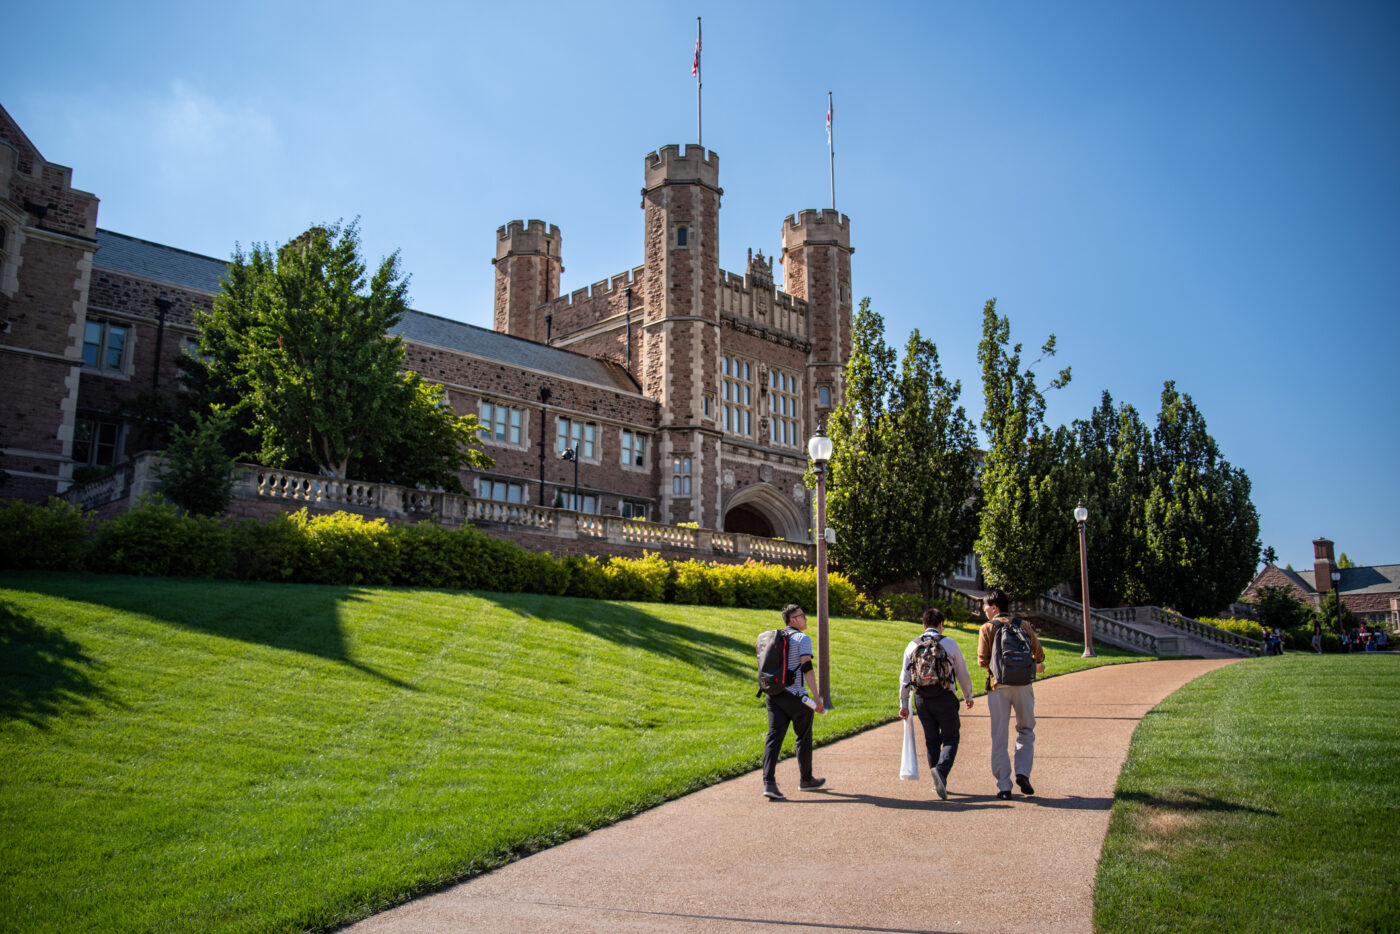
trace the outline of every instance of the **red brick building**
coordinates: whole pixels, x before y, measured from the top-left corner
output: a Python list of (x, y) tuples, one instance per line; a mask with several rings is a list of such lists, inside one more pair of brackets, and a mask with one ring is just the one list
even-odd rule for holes
[(1325, 594), (1336, 587), (1344, 606), (1369, 624), (1384, 625), (1393, 630), (1400, 627), (1400, 565), (1338, 568), (1334, 555), (1334, 543), (1324, 538), (1314, 540), (1315, 563), (1312, 570), (1300, 571), (1268, 565), (1263, 568), (1245, 591), (1246, 596), (1255, 596), (1262, 587), (1283, 587), (1291, 591), (1299, 601), (1316, 608)]
[[(809, 539), (806, 442), (840, 398), (842, 370), (850, 352), (852, 306), (849, 220), (834, 211), (801, 211), (780, 225), (785, 291), (775, 287), (773, 260), (752, 252), (743, 276), (719, 267), (719, 156), (702, 148), (671, 145), (645, 156), (641, 263), (565, 296), (559, 293), (564, 241), (558, 228), (538, 220), (512, 221), (495, 232), (494, 330), (414, 310), (396, 328), (406, 345), (406, 366), (445, 386), (455, 411), (480, 415), (494, 470), (463, 476), (464, 486), (480, 498), (572, 507), (581, 512), (632, 516), (795, 540)], [(194, 342), (194, 311), (210, 306), (227, 262), (97, 228), (98, 197), (71, 187), (71, 170), (48, 162), (0, 107), (0, 395), (0, 467), (8, 474), (0, 496), (36, 499), (63, 492), (77, 480), (131, 459), (144, 445), (140, 430), (117, 413), (120, 404), (145, 390), (172, 391), (177, 377), (175, 361)], [(573, 501), (575, 464), (559, 455), (578, 450), (578, 502)]]

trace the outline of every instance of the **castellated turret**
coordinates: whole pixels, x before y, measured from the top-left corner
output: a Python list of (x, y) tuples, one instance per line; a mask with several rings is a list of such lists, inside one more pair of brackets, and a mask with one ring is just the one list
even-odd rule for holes
[[(817, 425), (824, 425), (826, 414), (839, 402), (842, 393), (843, 361), (849, 359), (852, 333), (851, 256), (849, 218), (836, 211), (824, 209), (819, 211), (804, 210), (785, 219), (782, 230), (782, 256), (785, 290), (793, 296), (807, 300), (810, 317), (811, 352), (808, 369), (809, 377), (808, 413)], [(821, 405), (824, 397), (829, 404)]]
[(698, 146), (688, 146), (683, 150), (679, 145), (671, 144), (649, 154), (646, 159), (645, 184), (644, 192), (665, 184), (700, 184), (719, 191), (718, 178), (719, 158), (716, 152), (709, 152)]
[(499, 332), (542, 342), (546, 339), (546, 326), (539, 306), (558, 296), (562, 271), (561, 236), (558, 226), (532, 218), (528, 223), (515, 219), (498, 229), (495, 259), (496, 277), (494, 308), (494, 329)]

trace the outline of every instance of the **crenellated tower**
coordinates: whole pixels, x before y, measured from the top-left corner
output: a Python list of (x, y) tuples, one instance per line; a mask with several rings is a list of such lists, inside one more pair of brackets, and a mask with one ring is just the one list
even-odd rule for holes
[(806, 300), (809, 310), (811, 348), (807, 370), (807, 412), (812, 426), (824, 426), (828, 413), (842, 398), (844, 363), (850, 356), (852, 332), (851, 256), (849, 218), (834, 210), (804, 210), (785, 219), (782, 230), (782, 256), (785, 290), (792, 296)]
[(718, 521), (719, 432), (714, 427), (713, 412), (705, 413), (706, 382), (717, 372), (720, 342), (719, 289), (719, 214), (722, 192), (719, 186), (718, 155), (701, 147), (668, 145), (645, 157), (642, 196), (644, 227), (645, 308), (641, 333), (639, 377), (645, 393), (661, 400), (660, 446), (663, 466), (673, 466), (675, 457), (689, 458), (691, 494), (678, 496), (672, 486), (663, 485), (663, 494), (672, 494), (662, 507), (672, 521), (696, 521), (713, 527)]
[(558, 227), (532, 218), (527, 223), (514, 219), (497, 230), (496, 256), (492, 261), (496, 271), (494, 306), (494, 329), (499, 332), (541, 342), (546, 341), (547, 329), (540, 306), (559, 295), (560, 275), (563, 270), (561, 258), (561, 235)]

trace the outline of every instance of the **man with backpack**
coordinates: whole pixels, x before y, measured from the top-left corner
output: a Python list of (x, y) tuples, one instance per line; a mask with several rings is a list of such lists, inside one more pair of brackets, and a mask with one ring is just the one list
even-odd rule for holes
[(961, 651), (953, 640), (943, 635), (944, 616), (940, 610), (931, 607), (923, 613), (924, 633), (910, 642), (904, 653), (900, 677), (899, 716), (905, 720), (909, 715), (909, 698), (912, 691), (918, 698), (916, 709), (924, 733), (927, 759), (935, 791), (942, 800), (947, 798), (946, 782), (954, 762), (960, 738), (960, 722), (957, 696), (953, 691), (955, 679), (968, 710), (973, 707), (971, 680)]
[(1017, 734), (1014, 761), (1015, 782), (1026, 796), (1035, 794), (1030, 779), (1034, 755), (1034, 676), (1044, 671), (1044, 652), (1033, 630), (1022, 619), (1009, 617), (1010, 598), (1003, 590), (992, 590), (984, 596), (984, 614), (988, 620), (979, 630), (978, 665), (989, 670), (987, 700), (991, 734), (991, 767), (998, 786), (997, 798), (1008, 801), (1012, 796), (1012, 764), (1007, 751), (1010, 714), (1015, 711)]
[[(760, 693), (766, 695), (768, 726), (762, 761), (763, 795), (772, 800), (786, 800), (776, 784), (776, 765), (790, 724), (793, 728), (800, 778), (799, 789), (806, 791), (815, 790), (825, 784), (825, 778), (814, 777), (812, 765), (812, 730), (814, 714), (824, 712), (823, 702), (818, 692), (812, 663), (813, 651), (811, 638), (806, 635), (807, 621), (802, 608), (792, 603), (782, 610), (784, 629), (762, 634), (759, 639)], [(786, 652), (782, 654), (782, 671), (766, 672), (765, 651), (770, 645), (786, 644)]]

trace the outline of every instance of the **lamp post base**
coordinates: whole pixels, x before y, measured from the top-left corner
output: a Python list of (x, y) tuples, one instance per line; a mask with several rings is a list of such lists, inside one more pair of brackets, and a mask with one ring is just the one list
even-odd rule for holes
[(1095, 652), (1091, 649), (1087, 649), (1083, 652), (1081, 657), (1088, 658), (1096, 658), (1097, 656)]

